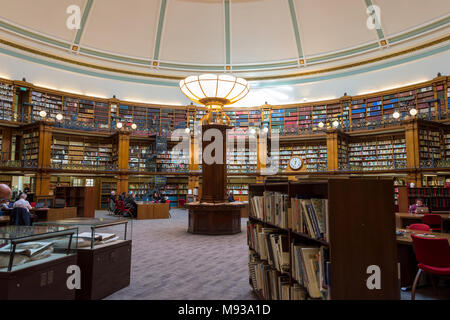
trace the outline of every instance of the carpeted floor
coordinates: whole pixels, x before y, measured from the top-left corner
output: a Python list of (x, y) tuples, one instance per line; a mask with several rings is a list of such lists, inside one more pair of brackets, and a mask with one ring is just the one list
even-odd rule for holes
[[(210, 236), (194, 235), (187, 233), (188, 217), (186, 210), (171, 210), (172, 218), (163, 220), (133, 220), (133, 227), (131, 285), (110, 296), (106, 299), (144, 299), (157, 300), (164, 299), (187, 300), (195, 299), (204, 300), (241, 299), (239, 300), (254, 299), (248, 280), (248, 248), (246, 242), (246, 219), (242, 219), (242, 230), (240, 234), (225, 236)], [(104, 216), (106, 212), (98, 211), (96, 216)]]
[[(139, 300), (163, 300), (167, 299), (180, 300), (221, 300), (225, 299), (236, 300), (255, 299), (248, 281), (248, 250), (246, 238), (246, 219), (242, 219), (241, 234), (226, 236), (211, 236), (193, 235), (187, 232), (188, 217), (186, 210), (175, 209), (171, 211), (172, 218), (163, 220), (133, 220), (133, 234), (131, 280), (130, 286), (121, 290), (106, 298), (112, 300), (124, 299)], [(450, 290), (448, 286), (440, 288), (437, 296), (431, 287), (419, 288), (416, 294), (416, 300), (441, 299), (450, 299)], [(410, 292), (401, 292), (401, 299), (410, 300)], [(98, 217), (106, 215), (106, 211), (96, 211)], [(121, 228), (114, 232), (123, 232)]]

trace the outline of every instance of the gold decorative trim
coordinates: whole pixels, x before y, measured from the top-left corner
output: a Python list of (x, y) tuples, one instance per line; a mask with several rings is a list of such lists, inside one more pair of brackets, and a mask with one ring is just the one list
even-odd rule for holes
[[(334, 67), (312, 71), (300, 72), (291, 74), (275, 76), (255, 77), (247, 77), (247, 81), (258, 81), (283, 79), (308, 76), (338, 71), (378, 62), (407, 54), (437, 45), (450, 40), (450, 35), (428, 42), (418, 46), (404, 50), (379, 57)], [(0, 44), (2, 44), (16, 49), (55, 60), (80, 66), (109, 72), (125, 74), (135, 76), (146, 77), (178, 81), (184, 79), (184, 77), (172, 76), (150, 73), (131, 71), (109, 67), (105, 67), (94, 64), (73, 60), (56, 55), (44, 52), (31, 48), (0, 38)]]

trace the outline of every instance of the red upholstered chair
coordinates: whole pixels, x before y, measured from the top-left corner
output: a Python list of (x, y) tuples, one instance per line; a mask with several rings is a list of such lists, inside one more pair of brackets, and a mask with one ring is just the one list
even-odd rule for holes
[(179, 205), (179, 207), (183, 208), (185, 205), (185, 201), (186, 203), (185, 199), (179, 199), (178, 203)]
[(129, 214), (130, 214), (130, 209), (125, 207), (124, 201), (120, 200), (117, 203), (118, 214), (120, 215)]
[(408, 226), (408, 229), (412, 230), (425, 231), (429, 231), (431, 227), (426, 224), (416, 223), (418, 224), (412, 224)]
[(419, 270), (418, 271), (413, 284), (411, 295), (411, 299), (414, 300), (415, 296), (416, 287), (422, 271), (423, 271), (431, 275), (431, 279), (435, 275), (450, 275), (450, 247), (447, 239), (443, 238), (428, 238), (413, 234), (411, 236), (413, 241), (413, 245)]
[(436, 214), (425, 214), (423, 218), (423, 222), (431, 227), (431, 231), (440, 232), (441, 230), (441, 226), (442, 218), (440, 215)]

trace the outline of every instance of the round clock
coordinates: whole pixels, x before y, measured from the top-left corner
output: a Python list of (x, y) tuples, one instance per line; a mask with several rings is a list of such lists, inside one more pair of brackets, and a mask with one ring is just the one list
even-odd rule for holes
[(289, 167), (293, 170), (299, 170), (302, 166), (302, 159), (298, 157), (292, 157), (289, 161)]

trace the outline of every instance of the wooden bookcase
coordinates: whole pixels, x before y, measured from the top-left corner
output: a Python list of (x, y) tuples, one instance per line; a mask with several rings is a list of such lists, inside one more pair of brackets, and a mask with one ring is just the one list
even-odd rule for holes
[(179, 207), (179, 200), (183, 199), (185, 202), (188, 192), (188, 177), (167, 177), (166, 184), (163, 193), (167, 196), (170, 201), (170, 208), (176, 207), (175, 208)]
[(117, 182), (113, 181), (108, 181), (111, 179), (102, 179), (100, 183), (100, 195), (99, 200), (100, 204), (99, 205), (99, 209), (103, 209), (105, 210), (108, 208), (110, 195), (111, 195), (111, 191), (116, 191), (117, 189)]
[(416, 188), (402, 187), (398, 187), (398, 200), (399, 212), (409, 212), (409, 206), (415, 203), (416, 199), (421, 198), (426, 206), (428, 207), (431, 213), (434, 211), (450, 211), (450, 189), (441, 187), (424, 187)]
[(14, 90), (14, 86), (12, 83), (4, 81), (0, 81), (0, 119), (8, 121), (12, 121), (13, 120), (13, 116)]
[(351, 171), (363, 171), (384, 170), (401, 169), (407, 167), (406, 160), (406, 144), (405, 137), (402, 133), (395, 135), (379, 135), (374, 137), (368, 136), (366, 137), (350, 138), (348, 142), (348, 169)]
[(67, 207), (77, 207), (77, 217), (95, 217), (95, 209), (97, 205), (95, 198), (95, 187), (56, 187), (54, 192), (55, 196), (55, 199), (65, 199)]
[(322, 171), (326, 170), (327, 164), (327, 145), (325, 139), (318, 140), (314, 141), (310, 140), (308, 141), (290, 142), (281, 144), (280, 147), (279, 152), (272, 155), (268, 154), (269, 156), (278, 157), (280, 171), (284, 171), (287, 167), (289, 160), (292, 156), (298, 156), (303, 159), (306, 166), (308, 172), (313, 172)]
[[(264, 191), (280, 192), (286, 194), (291, 198), (299, 196), (306, 198), (328, 198), (328, 223), (327, 228), (329, 235), (328, 241), (313, 238), (305, 234), (293, 231), (289, 228), (282, 228), (254, 217), (252, 202), (249, 200), (249, 223), (277, 229), (280, 234), (287, 234), (289, 244), (295, 243), (321, 247), (328, 252), (327, 256), (329, 260), (329, 299), (400, 299), (399, 280), (397, 266), (397, 249), (395, 233), (395, 226), (394, 203), (392, 199), (394, 186), (392, 180), (356, 179), (330, 179), (328, 180), (309, 180), (302, 182), (290, 182), (255, 184), (249, 186), (249, 198), (263, 195)], [(378, 266), (381, 272), (380, 277), (381, 285), (380, 289), (369, 289), (366, 282), (370, 275), (367, 270), (372, 265)], [(292, 266), (287, 274), (290, 286), (296, 284), (291, 272)], [(261, 292), (257, 292), (262, 299)]]

